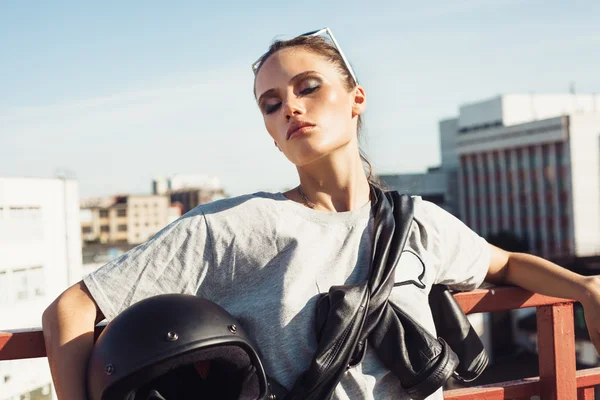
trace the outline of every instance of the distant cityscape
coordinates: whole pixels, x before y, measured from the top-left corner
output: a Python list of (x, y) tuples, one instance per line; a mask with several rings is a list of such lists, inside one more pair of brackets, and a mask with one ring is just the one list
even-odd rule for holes
[[(543, 256), (584, 274), (597, 274), (600, 269), (600, 96), (580, 94), (538, 95), (507, 94), (459, 106), (457, 117), (439, 121), (441, 163), (420, 174), (387, 174), (379, 177), (389, 188), (422, 197), (448, 210), (490, 242), (511, 251), (524, 251)], [(218, 177), (199, 173), (156, 177), (148, 185), (149, 193), (120, 193), (100, 198), (80, 199), (77, 180), (68, 179), (22, 178), (0, 178), (0, 276), (0, 330), (40, 327), (42, 311), (58, 294), (90, 272), (113, 260), (130, 249), (145, 242), (160, 230), (197, 206), (229, 197)], [(487, 347), (492, 363), (505, 351), (501, 346), (517, 347), (523, 351), (536, 353), (535, 309), (509, 311), (502, 320), (488, 313), (468, 316)], [(0, 400), (45, 400), (55, 398), (46, 359), (0, 362)], [(576, 308), (577, 359), (583, 366), (598, 366), (599, 360)]]

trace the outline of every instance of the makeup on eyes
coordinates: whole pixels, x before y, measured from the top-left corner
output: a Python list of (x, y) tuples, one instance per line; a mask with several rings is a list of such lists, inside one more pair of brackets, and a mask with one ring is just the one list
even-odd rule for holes
[[(302, 96), (311, 94), (317, 90), (322, 86), (322, 80), (317, 77), (308, 75), (312, 73), (311, 71), (305, 74), (309, 76), (303, 76), (304, 79), (297, 83), (298, 89), (297, 94)], [(269, 104), (268, 101), (277, 99), (279, 97), (275, 94), (275, 90), (274, 92), (268, 94), (265, 98), (261, 99), (262, 101), (261, 107), (264, 113), (268, 115), (274, 112), (278, 109), (281, 104), (280, 100), (278, 102)]]

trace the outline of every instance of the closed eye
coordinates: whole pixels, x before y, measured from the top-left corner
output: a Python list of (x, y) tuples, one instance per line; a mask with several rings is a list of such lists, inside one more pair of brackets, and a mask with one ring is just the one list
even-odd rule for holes
[(300, 91), (300, 94), (305, 95), (307, 95), (317, 90), (320, 86), (312, 86), (314, 87), (309, 87)]
[(281, 102), (278, 102), (278, 103), (267, 105), (265, 108), (265, 114), (270, 114), (274, 112), (281, 107)]

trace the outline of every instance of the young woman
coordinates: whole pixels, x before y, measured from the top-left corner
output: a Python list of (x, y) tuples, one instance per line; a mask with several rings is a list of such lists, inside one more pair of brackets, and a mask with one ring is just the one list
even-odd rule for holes
[[(255, 73), (254, 92), (265, 126), (275, 145), (297, 168), (300, 184), (286, 193), (255, 193), (200, 206), (156, 234), (152, 239), (98, 270), (60, 295), (44, 312), (43, 325), (50, 366), (59, 400), (85, 399), (85, 368), (93, 346), (93, 326), (105, 317), (110, 320), (133, 303), (161, 293), (191, 293), (216, 302), (236, 317), (260, 347), (266, 372), (288, 389), (308, 366), (317, 348), (313, 329), (316, 298), (334, 285), (361, 282), (367, 278), (372, 242), (372, 216), (370, 204), (370, 185), (376, 184), (364, 169), (358, 139), (367, 97), (328, 30), (325, 36), (310, 34), (274, 43), (253, 67)], [(460, 290), (475, 289), (484, 279), (492, 283), (517, 285), (542, 294), (579, 300), (584, 304), (589, 329), (595, 346), (599, 348), (600, 285), (595, 278), (585, 278), (540, 258), (525, 254), (509, 253), (491, 245), (450, 214), (431, 203), (414, 198), (414, 222), (395, 277), (397, 285), (392, 291), (391, 299), (433, 334), (434, 328), (427, 297), (432, 284), (443, 283)], [(337, 399), (407, 399), (398, 381), (369, 350), (361, 363), (347, 371), (333, 397)], [(430, 398), (442, 399), (441, 389)]]

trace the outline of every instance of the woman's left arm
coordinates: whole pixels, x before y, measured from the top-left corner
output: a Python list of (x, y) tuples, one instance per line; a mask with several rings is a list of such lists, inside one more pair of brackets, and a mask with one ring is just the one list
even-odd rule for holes
[(508, 252), (490, 244), (490, 265), (486, 277), (486, 281), (496, 284), (506, 284), (518, 286), (530, 291), (544, 295), (575, 300), (580, 302), (584, 306), (585, 317), (590, 337), (596, 349), (600, 354), (600, 278), (582, 276), (542, 258), (528, 254)]

